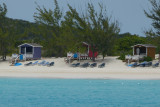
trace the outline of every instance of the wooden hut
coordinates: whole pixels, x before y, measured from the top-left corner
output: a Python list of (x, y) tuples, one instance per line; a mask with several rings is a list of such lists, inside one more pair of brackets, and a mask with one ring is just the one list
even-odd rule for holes
[(94, 53), (94, 57), (97, 57), (98, 56), (98, 52), (97, 51), (93, 53), (91, 49), (91, 47), (88, 43), (84, 42), (83, 41), (83, 46), (86, 47), (87, 51), (88, 57), (92, 58)]
[(72, 56), (72, 59), (78, 59), (76, 58), (85, 59), (90, 59), (94, 56), (92, 55), (94, 54), (95, 59), (98, 55), (98, 52), (97, 51), (93, 53), (92, 50), (91, 51), (91, 46), (87, 43), (86, 42), (82, 42), (82, 46), (86, 48), (86, 52), (82, 53), (76, 52), (77, 53), (68, 52), (67, 54), (67, 58), (71, 58)]
[(22, 44), (18, 46), (19, 48), (19, 54), (23, 55), (23, 59), (27, 60), (30, 59), (41, 59), (41, 50), (42, 46), (38, 44), (34, 43), (26, 43)]
[(143, 56), (148, 56), (152, 58), (153, 59), (155, 59), (156, 50), (156, 46), (154, 46), (151, 44), (138, 44), (133, 46), (132, 45), (133, 51), (133, 55), (139, 55), (145, 57)]

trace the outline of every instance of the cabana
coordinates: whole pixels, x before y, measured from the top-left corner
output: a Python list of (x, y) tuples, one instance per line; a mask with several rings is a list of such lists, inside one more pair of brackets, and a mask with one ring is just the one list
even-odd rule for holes
[(41, 59), (41, 50), (42, 46), (38, 44), (34, 43), (26, 43), (22, 44), (18, 46), (19, 48), (19, 54), (23, 55), (23, 59), (27, 60), (30, 59)]
[(141, 57), (146, 57), (144, 56), (148, 57), (146, 56), (153, 58), (151, 59), (155, 59), (156, 50), (156, 46), (154, 46), (151, 44), (139, 44), (132, 46), (133, 50), (133, 56), (136, 56), (137, 55)]
[(88, 52), (86, 52), (89, 58), (92, 58), (94, 53), (94, 57), (97, 57), (98, 56), (98, 52), (97, 51), (93, 53), (93, 51), (92, 53), (91, 47), (88, 43), (84, 42), (83, 41), (83, 46), (86, 47), (87, 51)]
[(68, 52), (67, 54), (67, 58), (72, 59), (90, 59), (94, 56), (92, 55), (94, 54), (95, 59), (98, 55), (98, 52), (97, 51), (93, 53), (92, 50), (91, 51), (91, 46), (87, 43), (86, 42), (82, 42), (82, 46), (86, 48), (86, 52), (82, 53), (76, 52), (77, 53)]

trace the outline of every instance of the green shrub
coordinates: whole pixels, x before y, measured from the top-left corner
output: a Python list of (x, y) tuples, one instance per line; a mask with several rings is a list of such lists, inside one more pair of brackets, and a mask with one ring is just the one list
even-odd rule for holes
[(143, 61), (152, 61), (152, 58), (148, 56), (146, 57), (144, 57)]
[(125, 60), (125, 54), (123, 54), (119, 56), (118, 59), (121, 60)]

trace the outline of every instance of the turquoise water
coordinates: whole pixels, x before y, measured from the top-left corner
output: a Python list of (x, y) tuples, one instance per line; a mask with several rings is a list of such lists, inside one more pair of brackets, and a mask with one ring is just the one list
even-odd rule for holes
[(8, 79), (10, 78), (0, 78), (0, 107), (56, 107), (111, 107), (160, 107), (160, 80), (95, 80), (63, 79), (30, 79), (14, 78)]

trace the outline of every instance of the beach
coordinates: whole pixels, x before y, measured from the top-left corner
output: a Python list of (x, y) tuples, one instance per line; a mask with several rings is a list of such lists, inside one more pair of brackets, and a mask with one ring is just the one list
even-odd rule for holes
[[(64, 62), (64, 58), (43, 58), (40, 60), (39, 61), (45, 60), (50, 62), (54, 61), (55, 63), (55, 65), (50, 67), (44, 66), (37, 66), (39, 65), (31, 66), (25, 66), (23, 65), (27, 63), (32, 61), (30, 61), (20, 62), (23, 64), (20, 66), (10, 66), (10, 65), (9, 61), (1, 62), (0, 63), (0, 77), (8, 77), (31, 78), (45, 78), (64, 79), (131, 79), (150, 80), (156, 80), (160, 79), (160, 67), (153, 68), (151, 67), (138, 67), (134, 68), (126, 66), (126, 63), (122, 62), (122, 61), (117, 59), (117, 57), (107, 57), (103, 60), (101, 59), (97, 59), (96, 61), (98, 65), (103, 62), (107, 63), (105, 64), (107, 65), (103, 68), (97, 68), (99, 67), (91, 68), (89, 67), (85, 68), (77, 67), (72, 67)], [(80, 64), (81, 63), (82, 64), (85, 62), (94, 63), (90, 60), (81, 60)], [(76, 61), (72, 62), (74, 63), (78, 62)], [(157, 61), (153, 61), (153, 63), (155, 62)]]

